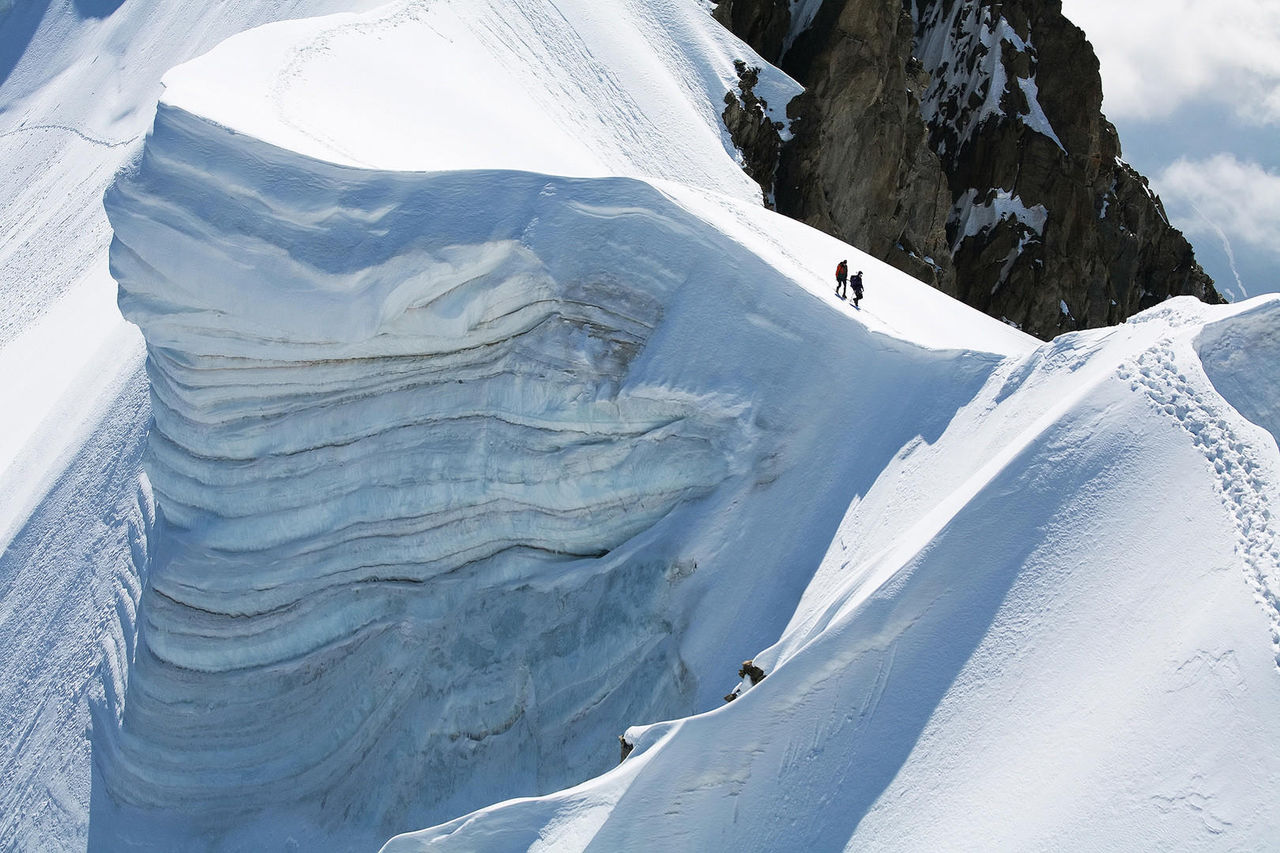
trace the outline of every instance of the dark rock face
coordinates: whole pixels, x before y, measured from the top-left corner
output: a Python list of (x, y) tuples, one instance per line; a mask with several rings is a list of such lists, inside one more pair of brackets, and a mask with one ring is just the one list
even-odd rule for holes
[(782, 67), (808, 89), (787, 108), (795, 138), (782, 151), (776, 194), (778, 210), (834, 235), (923, 280), (952, 292), (955, 283), (945, 231), (951, 200), (948, 186), (920, 119), (920, 100), (928, 78), (912, 56), (912, 21), (896, 3), (825, 2), (810, 27), (798, 35), (782, 61)]
[(743, 168), (762, 188), (766, 205), (773, 207), (773, 193), (781, 143), (780, 124), (776, 126), (767, 116), (767, 104), (755, 95), (754, 88), (757, 84), (759, 69), (746, 66), (743, 61), (736, 61), (735, 66), (739, 79), (739, 95), (727, 91), (724, 100), (726, 106), (721, 118), (744, 159)]
[(1181, 233), (1170, 226), (1162, 207), (1141, 176), (1121, 160), (1116, 130), (1101, 113), (1102, 91), (1097, 59), (1083, 32), (1062, 16), (1060, 0), (921, 0), (915, 6), (917, 54), (934, 78), (923, 100), (931, 145), (941, 158), (955, 202), (948, 226), (961, 299), (1041, 337), (1118, 322), (1173, 295), (1192, 295), (1209, 302), (1222, 301)]
[(1062, 16), (1060, 0), (825, 0), (810, 22), (794, 22), (780, 0), (725, 0), (715, 16), (807, 88), (788, 108), (795, 139), (781, 147), (776, 184), (777, 210), (803, 220), (1038, 336), (1115, 323), (1172, 295), (1188, 294), (1212, 303), (1222, 301), (1181, 233), (1172, 228), (1145, 180), (1121, 160), (1118, 137), (1101, 112), (1102, 91), (1097, 59), (1083, 33)]

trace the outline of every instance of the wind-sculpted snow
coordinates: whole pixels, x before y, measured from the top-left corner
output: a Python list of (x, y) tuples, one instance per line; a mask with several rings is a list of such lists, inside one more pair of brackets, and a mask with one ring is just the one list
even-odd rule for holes
[[(680, 186), (616, 178), (560, 178), (515, 171), (387, 172), (319, 162), (164, 105), (140, 163), (107, 194), (121, 309), (146, 335), (154, 417), (146, 464), (158, 513), (123, 714), (95, 730), (95, 761), (104, 779), (93, 825), (103, 845), (259, 847), (285, 844), (364, 847), (507, 797), (548, 792), (603, 771), (617, 759), (617, 735), (634, 722), (695, 713), (723, 695), (719, 676), (780, 632), (845, 507), (907, 441), (936, 436), (1008, 353), (1027, 350), (1030, 340), (881, 264), (861, 259), (881, 299), (856, 324), (809, 288), (816, 277), (798, 260), (850, 252), (843, 244), (755, 205)], [(898, 337), (908, 321), (919, 344)]]
[(1207, 374), (1219, 392), (1237, 410), (1255, 424), (1266, 430), (1280, 444), (1280, 390), (1272, 380), (1280, 368), (1280, 305), (1269, 300), (1244, 314), (1208, 325), (1197, 341), (1197, 348)]
[[(166, 106), (137, 168), (107, 196), (121, 309), (146, 335), (154, 417), (146, 465), (163, 522), (144, 604), (139, 649), (119, 739), (102, 753), (109, 790), (118, 801), (143, 809), (177, 804), (211, 821), (254, 807), (328, 797), (355, 812), (329, 821), (391, 831), (412, 815), (570, 782), (614, 751), (594, 744), (555, 749), (565, 729), (598, 714), (644, 718), (688, 690), (666, 611), (673, 578), (689, 568), (641, 550), (613, 553), (680, 507), (752, 468), (761, 440), (748, 402), (723, 393), (629, 381), (628, 372), (678, 290), (713, 275), (724, 251), (692, 230), (690, 217), (648, 185), (624, 179), (583, 181), (516, 173), (384, 173), (311, 162)], [(650, 691), (613, 693), (647, 668), (667, 674)]]
[[(1261, 848), (1275, 832), (1278, 777), (1276, 456), (1275, 427), (1273, 305), (1238, 311), (1174, 302), (1118, 330), (1066, 336), (1043, 346), (832, 239), (761, 208), (717, 117), (736, 59), (755, 61), (692, 0), (426, 0), (250, 33), (175, 71), (142, 157), (108, 194), (121, 308), (146, 334), (152, 418), (144, 478), (136, 480), (142, 399), (112, 409), (90, 452), (48, 493), (5, 555), (10, 715), (0, 847), (181, 850), (366, 850), (405, 830), (387, 849), (537, 850), (1136, 848), (1157, 836), (1175, 847)], [(965, 62), (980, 84), (993, 56), (1033, 61), (1031, 46), (993, 23)], [(1012, 212), (1029, 233), (1043, 231), (1043, 207), (1005, 197), (969, 211), (977, 231)], [(866, 297), (857, 310), (832, 296), (831, 263), (843, 256), (865, 272)], [(1040, 134), (1034, 75), (1022, 74), (1020, 121)], [(88, 614), (102, 652), (56, 636)], [(735, 687), (732, 673), (750, 656), (769, 678)], [(770, 103), (784, 103), (792, 84), (765, 67)], [(113, 339), (85, 337), (86, 355), (109, 350)], [(92, 777), (82, 731), (92, 707)], [(613, 771), (624, 730), (635, 751)], [(974, 133), (996, 113), (973, 107)]]
[[(1277, 531), (1271, 506), (1280, 483), (1275, 482), (1275, 471), (1268, 471), (1266, 441), (1246, 434), (1248, 426), (1232, 422), (1228, 408), (1196, 401), (1186, 393), (1187, 378), (1166, 366), (1161, 370), (1149, 370), (1141, 373), (1153, 402), (1184, 425), (1213, 465), (1217, 489), (1235, 518), (1237, 531), (1236, 552), (1245, 568), (1247, 578), (1271, 623), (1271, 633), (1280, 666), (1280, 535)], [(1207, 325), (1194, 342), (1205, 373), (1229, 406), (1280, 445), (1280, 392), (1274, 381), (1280, 361), (1280, 303), (1272, 298), (1241, 314)]]
[[(121, 309), (146, 335), (154, 423), (145, 462), (155, 508), (122, 589), (105, 695), (94, 720), (90, 846), (103, 849), (371, 849), (397, 832), (387, 850), (1134, 848), (1158, 832), (1177, 847), (1264, 847), (1276, 823), (1277, 731), (1276, 445), (1239, 412), (1274, 430), (1274, 392), (1235, 355), (1268, 336), (1271, 308), (1219, 310), (1181, 299), (1112, 330), (1064, 336), (1044, 346), (831, 239), (752, 204), (709, 102), (736, 47), (707, 31), (702, 3), (440, 2), (262, 29), (174, 72), (141, 160), (107, 194)], [(976, 231), (1008, 213), (1037, 234), (1046, 213), (1018, 196), (970, 210)], [(865, 273), (866, 297), (857, 309), (833, 297), (829, 262), (844, 256)], [(735, 687), (732, 673), (749, 657), (769, 678)], [(620, 732), (635, 750), (614, 770)]]

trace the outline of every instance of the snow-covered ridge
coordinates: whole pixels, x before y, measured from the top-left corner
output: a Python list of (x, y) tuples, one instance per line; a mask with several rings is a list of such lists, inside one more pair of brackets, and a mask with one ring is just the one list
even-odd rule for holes
[[(141, 160), (107, 195), (121, 308), (146, 333), (155, 420), (146, 462), (157, 504), (122, 712), (95, 720), (96, 828), (101, 846), (161, 849), (369, 849), (394, 833), (441, 825), (391, 842), (389, 849), (536, 850), (1025, 847), (1028, 839), (1135, 847), (1160, 814), (1177, 840), (1235, 820), (1244, 847), (1271, 831), (1275, 797), (1250, 781), (1278, 774), (1274, 603), (1276, 532), (1266, 506), (1280, 479), (1274, 442), (1213, 392), (1235, 378), (1272, 413), (1275, 391), (1230, 353), (1275, 318), (1274, 300), (1243, 316), (1179, 301), (1118, 330), (1068, 336), (1044, 346), (831, 239), (760, 208), (702, 103), (727, 56), (701, 3), (514, 2), (510, 26), (569, 40), (565, 52), (492, 35), (497, 5), (458, 0), (265, 29), (176, 71)], [(425, 86), (439, 84), (455, 55), (442, 41), (485, 50), (560, 89), (558, 115), (398, 130), (399, 115), (365, 108), (407, 102), (392, 67)], [(865, 272), (867, 297), (857, 312), (831, 295), (830, 262), (843, 256)], [(640, 116), (681, 115), (682, 101), (699, 122), (686, 145), (677, 134), (636, 135)], [(1009, 195), (971, 210), (976, 226), (1011, 215), (1032, 229), (1039, 213)], [(748, 656), (770, 675), (728, 706), (720, 700)], [(1206, 811), (1200, 767), (1245, 764)], [(591, 105), (609, 79), (626, 89), (626, 111)], [(646, 51), (667, 71), (651, 79), (627, 69)], [(636, 752), (617, 769), (617, 735), (631, 726)], [(525, 79), (478, 81), (496, 99)], [(684, 28), (678, 52), (661, 47), (670, 27)]]
[[(799, 458), (780, 449), (800, 435), (850, 428), (875, 413), (860, 402), (890, 383), (908, 418), (862, 443), (860, 471), (933, 422), (1000, 358), (963, 360), (851, 324), (778, 270), (796, 249), (822, 257), (846, 247), (756, 206), (626, 178), (574, 179), (507, 171), (413, 173), (367, 170), (309, 159), (164, 105), (138, 168), (121, 177), (107, 198), (121, 308), (147, 336), (154, 417), (147, 464), (160, 518), (122, 721), (99, 732), (97, 758), (120, 816), (101, 819), (122, 839), (155, 844), (164, 831), (144, 814), (182, 814), (200, 834), (233, 826), (243, 840), (286, 831), (307, 839), (376, 839), (506, 797), (560, 787), (606, 768), (616, 752), (600, 746), (632, 722), (692, 711), (720, 692), (707, 663), (762, 641), (779, 628), (797, 577), (738, 583), (742, 564), (811, 561), (809, 528), (827, 524), (863, 475), (833, 477), (830, 451)], [(947, 297), (864, 259), (887, 298), (883, 317), (930, 316)], [(1026, 347), (1022, 337), (971, 311), (947, 317), (938, 339)], [(843, 367), (875, 353), (880, 374), (856, 385), (839, 381)], [(809, 412), (819, 392), (833, 407)], [(772, 532), (786, 518), (793, 537)], [(697, 611), (698, 639), (685, 636)], [(324, 803), (344, 803), (341, 820)]]
[[(907, 443), (849, 510), (779, 642), (753, 656), (769, 677), (725, 708), (627, 731), (637, 748), (618, 769), (552, 796), (509, 801), (388, 842), (384, 852), (645, 849), (940, 849), (952, 846), (1011, 849), (1042, 844), (1121, 849), (1142, 846), (1153, 831), (1203, 849), (1266, 846), (1277, 812), (1267, 784), (1280, 768), (1272, 709), (1280, 694), (1276, 655), (1280, 624), (1280, 536), (1269, 509), (1280, 492), (1274, 387), (1259, 384), (1277, 362), (1273, 330), (1280, 300), (1259, 301), (1238, 314), (1183, 298), (1145, 313), (1123, 328), (1068, 335), (1001, 366), (936, 439)], [(1256, 362), (1237, 357), (1245, 338), (1261, 343)], [(1245, 404), (1255, 424), (1242, 419), (1214, 389)]]

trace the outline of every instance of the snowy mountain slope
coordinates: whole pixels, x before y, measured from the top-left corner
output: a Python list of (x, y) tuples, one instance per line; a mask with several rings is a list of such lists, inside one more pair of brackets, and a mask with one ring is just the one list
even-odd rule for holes
[[(151, 507), (139, 477), (143, 436), (149, 414), (145, 380), (140, 365), (107, 388), (105, 403), (61, 416), (83, 433), (83, 441), (43, 495), (35, 512), (13, 532), (0, 559), (0, 749), (0, 848), (18, 850), (83, 848), (86, 842), (90, 794), (89, 704), (105, 690), (119, 690), (123, 668), (106, 660), (126, 659), (120, 614), (135, 607), (141, 584)], [(5, 491), (4, 507), (21, 496)]]
[[(1209, 380), (1256, 389), (1275, 361), (1233, 359), (1229, 368), (1214, 353), (1222, 338), (1274, 330), (1280, 302), (1267, 300), (1234, 317), (1183, 298), (1118, 329), (1066, 336), (1019, 362), (1006, 363), (935, 441), (908, 443), (847, 514), (780, 642), (754, 657), (770, 676), (736, 702), (698, 717), (629, 730), (637, 750), (611, 773), (549, 798), (513, 801), (389, 843), (385, 850), (840, 849), (1152, 849), (1260, 849), (1269, 846), (1280, 762), (1276, 752), (1278, 545), (1272, 507), (1280, 473), (1274, 436), (1246, 421), (1218, 396)], [(1274, 405), (1271, 388), (1259, 405)]]
[[(1240, 352), (1274, 353), (1275, 302), (1218, 311), (1174, 302), (1128, 326), (1043, 346), (828, 238), (758, 207), (715, 116), (740, 49), (694, 3), (468, 2), (457, 0), (262, 28), (174, 71), (143, 156), (108, 193), (121, 307), (146, 333), (155, 424), (146, 461), (157, 517), (134, 485), (132, 450), (110, 471), (105, 428), (24, 527), (6, 606), (70, 563), (44, 547), (75, 547), (104, 593), (49, 623), (42, 636), (114, 607), (98, 632), (110, 644), (92, 730), (92, 812), (84, 825), (86, 741), (65, 737), (84, 700), (56, 696), (57, 677), (93, 665), (54, 640), (13, 646), (29, 678), (3, 706), (44, 698), (71, 713), (25, 715), (4, 845), (163, 849), (373, 849), (391, 835), (483, 810), (389, 846), (470, 849), (760, 849), (949, 846), (1146, 846), (1262, 847), (1274, 818), (1275, 439), (1236, 412), (1274, 429), (1273, 363), (1241, 361)], [(843, 256), (867, 272), (868, 298), (859, 313), (830, 296), (830, 262)], [(740, 661), (756, 652), (771, 677), (731, 705), (717, 709)], [(612, 772), (620, 731), (657, 718), (677, 721), (631, 730), (638, 751)], [(134, 400), (105, 419), (132, 437), (145, 413)], [(101, 512), (96, 540), (63, 522)], [(30, 663), (41, 647), (57, 651), (44, 672)], [(476, 98), (449, 83), (468, 68)]]
[[(736, 85), (735, 58), (762, 63), (752, 51), (708, 18), (702, 4), (681, 0), (613, 2), (520, 0), (508, 3), (393, 3), (373, 13), (284, 22), (246, 32), (220, 45), (214, 53), (167, 73), (163, 101), (274, 145), (334, 163), (408, 171), (511, 169), (575, 177), (640, 176), (668, 179), (754, 200), (760, 191), (735, 162), (738, 155), (720, 119), (724, 94)], [(763, 74), (758, 93), (780, 108), (801, 88), (771, 68)]]
[[(104, 843), (175, 845), (175, 817), (228, 848), (289, 836), (303, 844), (371, 845), (399, 830), (510, 796), (552, 790), (610, 766), (618, 733), (633, 720), (688, 713), (715, 701), (722, 687), (705, 673), (734, 666), (742, 650), (777, 637), (817, 555), (852, 494), (909, 436), (934, 432), (1008, 352), (1027, 351), (1030, 340), (877, 263), (867, 273), (897, 293), (862, 326), (830, 308), (811, 268), (846, 246), (697, 183), (721, 170), (744, 199), (755, 196), (726, 152), (708, 101), (705, 143), (685, 145), (658, 186), (629, 177), (658, 167), (649, 151), (680, 147), (660, 136), (614, 164), (620, 177), (564, 178), (527, 169), (564, 169), (562, 146), (515, 145), (504, 170), (390, 171), (319, 161), (256, 138), (264, 116), (308, 114), (306, 101), (333, 90), (291, 82), (294, 101), (276, 100), (277, 85), (260, 82), (198, 114), (221, 74), (254, 56), (287, 77), (312, 39), (338, 68), (402, 38), (418, 50), (488, 17), (477, 4), (436, 4), (421, 18), (393, 11), (272, 27), (236, 39), (174, 73), (141, 162), (107, 194), (122, 309), (147, 335), (155, 420), (146, 466), (161, 515), (121, 725), (94, 733), (107, 799), (93, 816)], [(594, 118), (570, 130), (586, 175), (595, 168), (590, 152), (626, 139), (633, 122), (597, 129)], [(299, 136), (268, 120), (260, 135), (309, 147), (346, 126), (331, 116)], [(866, 435), (859, 458), (813, 447), (823, 431)], [(875, 431), (876, 401), (894, 388), (901, 427)], [(795, 571), (741, 585), (742, 565), (796, 565)], [(373, 144), (348, 160), (369, 165), (395, 147), (364, 127)], [(876, 358), (878, 376), (843, 384), (842, 367)], [(913, 316), (928, 319), (916, 344), (887, 333)], [(692, 45), (715, 25), (699, 13), (680, 43)], [(822, 394), (843, 402), (816, 416), (806, 408)], [(731, 53), (703, 59), (732, 73)], [(688, 85), (658, 90), (687, 99)], [(618, 61), (619, 75), (647, 71)], [(288, 49), (267, 49), (274, 33)]]
[(195, 10), (184, 4), (126, 4), (59, 0), (15, 5), (0, 13), (0, 163), (0, 298), (6, 308), (0, 316), (0, 403), (9, 414), (0, 431), (0, 485), (7, 494), (23, 493), (22, 500), (6, 501), (0, 531), (5, 541), (63, 469), (59, 461), (76, 453), (84, 440), (59, 412), (83, 407), (99, 388), (112, 388), (116, 377), (136, 372), (142, 361), (141, 340), (111, 307), (115, 288), (107, 270), (106, 251), (111, 235), (100, 198), (117, 170), (139, 152), (161, 90), (160, 79), (165, 70), (207, 49), (233, 33), (281, 17), (373, 6), (371, 1), (224, 4)]
[(90, 278), (108, 287), (104, 250), (111, 236), (99, 199), (117, 169), (139, 150), (161, 92), (160, 77), (169, 68), (203, 52), (238, 31), (283, 18), (373, 7), (371, 0), (260, 0), (198, 7), (170, 2), (143, 4), (81, 0), (44, 0), (17, 4), (0, 15), (0, 154), (6, 167), (0, 175), (0, 292), (7, 309), (0, 321), (0, 344), (6, 343), (69, 290)]

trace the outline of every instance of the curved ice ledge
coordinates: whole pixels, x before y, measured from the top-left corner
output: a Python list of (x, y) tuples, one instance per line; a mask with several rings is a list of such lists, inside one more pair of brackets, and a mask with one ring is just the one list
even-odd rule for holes
[[(308, 820), (394, 831), (507, 796), (562, 785), (598, 768), (600, 748), (575, 744), (560, 731), (593, 713), (647, 720), (689, 685), (678, 676), (649, 691), (615, 689), (644, 667), (683, 670), (666, 615), (671, 567), (632, 545), (681, 506), (751, 468), (757, 437), (746, 401), (633, 378), (632, 369), (680, 288), (724, 277), (728, 249), (651, 185), (628, 179), (565, 179), (518, 172), (406, 173), (368, 171), (318, 162), (229, 131), (173, 106), (162, 106), (140, 163), (110, 189), (105, 203), (116, 234), (110, 256), (123, 312), (147, 337), (154, 417), (147, 466), (162, 520), (140, 619), (140, 642), (121, 729), (101, 761), (113, 799), (124, 805), (217, 822), (264, 806), (316, 812)], [(600, 672), (581, 671), (578, 650), (591, 644)], [(486, 790), (469, 792), (467, 778), (488, 765)], [(326, 818), (322, 795), (346, 810)]]

